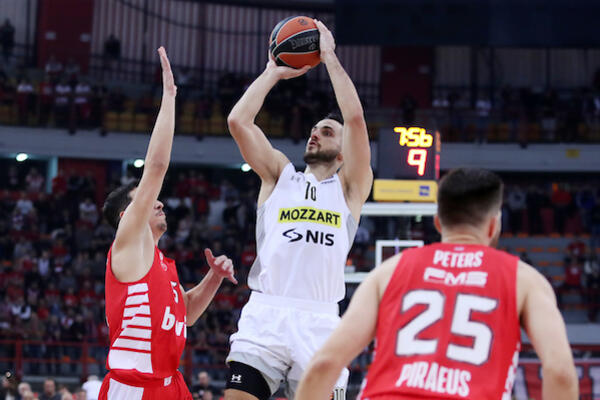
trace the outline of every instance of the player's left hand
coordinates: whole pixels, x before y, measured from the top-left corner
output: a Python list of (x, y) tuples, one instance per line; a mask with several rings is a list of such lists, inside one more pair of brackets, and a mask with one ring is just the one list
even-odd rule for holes
[(159, 55), (162, 70), (163, 88), (163, 95), (167, 95), (175, 97), (177, 92), (177, 87), (174, 82), (174, 79), (169, 60), (167, 56), (166, 51), (162, 45), (157, 51)]
[(232, 260), (226, 256), (222, 255), (215, 257), (210, 249), (206, 248), (205, 251), (205, 256), (208, 264), (212, 271), (219, 277), (226, 278), (233, 283), (237, 284), (238, 282), (234, 276), (234, 270)]
[(324, 58), (332, 54), (334, 54), (336, 45), (334, 38), (331, 32), (320, 20), (314, 19), (314, 21), (319, 31), (320, 35), (319, 43), (321, 58), (322, 61), (325, 61)]

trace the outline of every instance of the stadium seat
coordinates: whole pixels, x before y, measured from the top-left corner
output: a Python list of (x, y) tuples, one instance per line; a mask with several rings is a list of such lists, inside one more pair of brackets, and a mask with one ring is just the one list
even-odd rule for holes
[(132, 132), (134, 129), (134, 115), (133, 113), (128, 111), (128, 112), (121, 113), (119, 116), (119, 130), (123, 132)]
[(115, 112), (110, 112), (110, 111), (105, 114), (104, 120), (104, 124), (107, 131), (118, 131), (119, 129), (119, 114)]
[(148, 120), (149, 119), (147, 114), (141, 113), (135, 113), (134, 116), (134, 123), (133, 130), (137, 132), (145, 132), (149, 131)]

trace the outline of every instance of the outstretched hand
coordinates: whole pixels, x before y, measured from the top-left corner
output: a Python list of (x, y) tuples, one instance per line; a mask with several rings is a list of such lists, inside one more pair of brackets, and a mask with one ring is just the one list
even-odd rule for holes
[(319, 45), (321, 57), (321, 61), (325, 61), (324, 58), (334, 53), (336, 45), (333, 35), (331, 32), (320, 20), (314, 19), (314, 21), (319, 31)]
[(210, 249), (206, 248), (205, 251), (205, 256), (208, 264), (212, 271), (220, 277), (226, 278), (233, 283), (237, 284), (238, 282), (234, 276), (234, 270), (232, 260), (226, 256), (222, 255), (215, 257)]
[(270, 71), (276, 75), (279, 80), (283, 79), (285, 80), (295, 78), (300, 76), (306, 73), (311, 67), (307, 65), (300, 69), (293, 68), (284, 66), (278, 66), (269, 51), (269, 60), (266, 66), (266, 70)]
[(174, 79), (169, 60), (167, 56), (166, 52), (163, 46), (162, 46), (157, 50), (159, 54), (162, 70), (163, 90), (163, 94), (169, 95), (175, 97), (177, 92), (177, 88), (174, 82)]

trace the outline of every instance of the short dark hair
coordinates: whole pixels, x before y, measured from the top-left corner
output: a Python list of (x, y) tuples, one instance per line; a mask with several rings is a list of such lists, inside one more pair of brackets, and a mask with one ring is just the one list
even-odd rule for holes
[(102, 211), (104, 216), (113, 228), (117, 229), (120, 218), (120, 213), (126, 209), (126, 208), (132, 200), (129, 193), (140, 183), (136, 180), (120, 187), (112, 191), (107, 197), (103, 206), (103, 210)]
[(334, 120), (338, 122), (342, 125), (344, 124), (343, 118), (339, 112), (335, 111), (332, 111), (328, 113), (323, 119), (330, 119)]
[(441, 179), (437, 196), (438, 202), (438, 215), (443, 226), (448, 227), (460, 225), (480, 226), (490, 214), (501, 208), (503, 196), (503, 183), (499, 176), (488, 170), (476, 168), (459, 168), (450, 171)]

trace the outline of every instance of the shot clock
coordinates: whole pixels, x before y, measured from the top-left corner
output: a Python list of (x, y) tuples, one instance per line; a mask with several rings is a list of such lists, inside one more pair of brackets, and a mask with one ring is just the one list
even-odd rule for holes
[(396, 126), (398, 127), (381, 129), (379, 133), (378, 146), (377, 178), (374, 184), (374, 199), (378, 201), (434, 201), (437, 193), (437, 181), (439, 174), (441, 143), (438, 132), (424, 127), (416, 126)]

